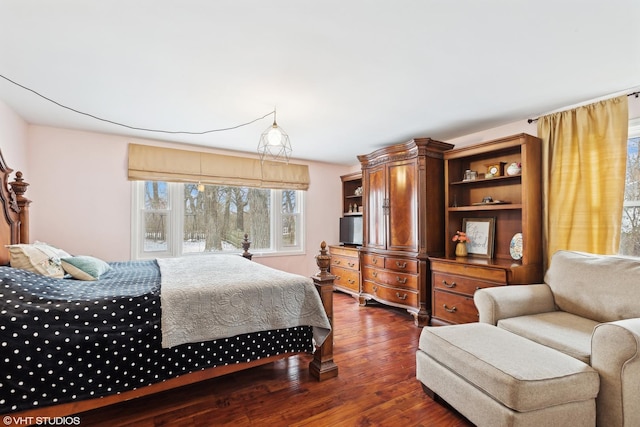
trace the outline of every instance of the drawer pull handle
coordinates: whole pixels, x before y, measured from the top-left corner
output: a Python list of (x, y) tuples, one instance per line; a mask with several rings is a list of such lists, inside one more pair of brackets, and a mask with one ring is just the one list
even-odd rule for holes
[(402, 295), (399, 294), (399, 292), (396, 292), (396, 297), (401, 300), (405, 301), (408, 295), (406, 293)]
[(377, 293), (378, 288), (375, 284), (373, 287), (374, 294), (375, 293)]
[(456, 282), (451, 282), (451, 284), (449, 284), (446, 280), (442, 280), (442, 284), (446, 287), (450, 288), (454, 288), (456, 286)]
[(372, 257), (372, 262), (373, 264), (377, 264), (378, 259), (374, 257), (373, 259)]
[(355, 282), (355, 280), (351, 279), (350, 279), (347, 281), (351, 284), (354, 284)]
[(445, 304), (443, 304), (443, 307), (447, 312), (452, 313), (456, 312), (457, 310), (458, 309), (454, 306), (451, 308), (447, 307), (447, 305)]
[(349, 262), (348, 265), (349, 267), (353, 268), (355, 265), (355, 263)]
[(337, 275), (335, 276), (337, 281), (340, 281), (341, 280), (341, 276)]
[(342, 262), (339, 260), (334, 260), (334, 264), (337, 265), (338, 265)]
[(407, 265), (407, 262), (400, 263), (399, 261), (396, 261), (396, 265), (398, 268), (405, 269)]
[(376, 272), (378, 271), (372, 271), (372, 276), (377, 278), (378, 273)]
[(406, 284), (407, 280), (407, 278), (402, 278), (398, 276), (397, 278), (397, 282), (399, 282), (401, 284)]

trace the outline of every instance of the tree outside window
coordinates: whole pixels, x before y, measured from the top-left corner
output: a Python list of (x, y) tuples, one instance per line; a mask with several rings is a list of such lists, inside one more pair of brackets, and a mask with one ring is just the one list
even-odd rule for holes
[[(171, 256), (190, 253), (215, 252), (236, 252), (241, 250), (245, 233), (249, 235), (252, 252), (302, 252), (301, 231), (301, 192), (294, 190), (275, 190), (243, 187), (206, 185), (200, 192), (197, 184), (183, 184), (148, 181), (137, 185), (144, 189), (141, 209), (140, 224), (134, 224), (135, 229), (141, 228), (141, 232), (134, 231), (134, 239), (141, 239), (140, 249), (133, 252), (140, 258), (151, 256)], [(178, 199), (182, 203), (171, 203)]]
[(239, 187), (206, 185), (203, 191), (198, 191), (196, 184), (184, 184), (184, 198), (183, 253), (200, 252), (233, 251), (241, 248), (245, 232), (251, 236), (253, 249), (270, 249), (270, 190)]
[(626, 180), (624, 200), (622, 220), (621, 239), (619, 253), (623, 255), (636, 256), (640, 256), (640, 153), (640, 121), (635, 121), (638, 123), (632, 123), (629, 130), (628, 150), (626, 170)]
[(143, 224), (144, 235), (143, 239), (145, 252), (164, 252), (169, 250), (169, 231), (168, 227), (170, 221), (169, 217), (170, 213), (168, 186), (164, 182), (150, 181), (144, 183), (144, 205)]

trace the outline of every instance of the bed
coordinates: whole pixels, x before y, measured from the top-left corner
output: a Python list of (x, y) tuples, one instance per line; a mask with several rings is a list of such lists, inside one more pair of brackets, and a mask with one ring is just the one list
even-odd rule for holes
[[(327, 272), (328, 262), (324, 241), (317, 259), (321, 271), (310, 279), (272, 269), (251, 261), (245, 245), (245, 256), (233, 255), (190, 256), (183, 259), (114, 262), (107, 263), (90, 257), (75, 257), (44, 243), (29, 244), (29, 201), (25, 196), (27, 185), (18, 171), (13, 182), (8, 182), (11, 173), (0, 153), (0, 202), (4, 220), (0, 220), (0, 336), (0, 414), (22, 421), (28, 417), (58, 417), (77, 413), (249, 368), (301, 353), (315, 353), (309, 367), (312, 376), (320, 380), (337, 376), (337, 366), (333, 363), (331, 322), (333, 277)], [(17, 264), (15, 251), (57, 251), (48, 260), (62, 259), (63, 274), (42, 275)], [(202, 278), (226, 277), (227, 282), (211, 283)], [(49, 269), (58, 267), (40, 261), (39, 265)]]

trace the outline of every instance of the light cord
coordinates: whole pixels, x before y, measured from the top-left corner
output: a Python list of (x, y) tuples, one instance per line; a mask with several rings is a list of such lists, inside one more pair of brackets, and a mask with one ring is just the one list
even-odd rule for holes
[(81, 111), (65, 105), (50, 98), (1, 74), (0, 77), (11, 83), (40, 97), (58, 106), (73, 112), (101, 121), (134, 130), (159, 133), (176, 134), (202, 135), (217, 132), (227, 131), (237, 129), (246, 126), (263, 119), (273, 114), (275, 119), (275, 110), (253, 120), (244, 123), (229, 127), (196, 132), (192, 131), (176, 131), (156, 129), (138, 127), (121, 123), (111, 120), (99, 117), (95, 115)]

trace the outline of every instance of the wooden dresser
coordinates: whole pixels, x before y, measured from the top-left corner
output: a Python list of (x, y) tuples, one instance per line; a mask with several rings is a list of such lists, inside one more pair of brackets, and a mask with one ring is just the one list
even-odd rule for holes
[(330, 245), (329, 247), (331, 258), (330, 273), (336, 277), (334, 280), (334, 289), (347, 293), (354, 297), (359, 297), (360, 291), (360, 270), (359, 253), (357, 247)]
[(431, 279), (428, 256), (444, 256), (444, 167), (443, 152), (454, 146), (427, 138), (418, 138), (407, 142), (382, 148), (367, 155), (358, 156), (362, 166), (363, 182), (363, 218), (364, 238), (361, 253), (362, 281), (360, 299), (360, 304), (365, 305), (370, 299), (386, 304), (407, 309), (414, 317), (417, 326), (429, 325), (431, 306)]

